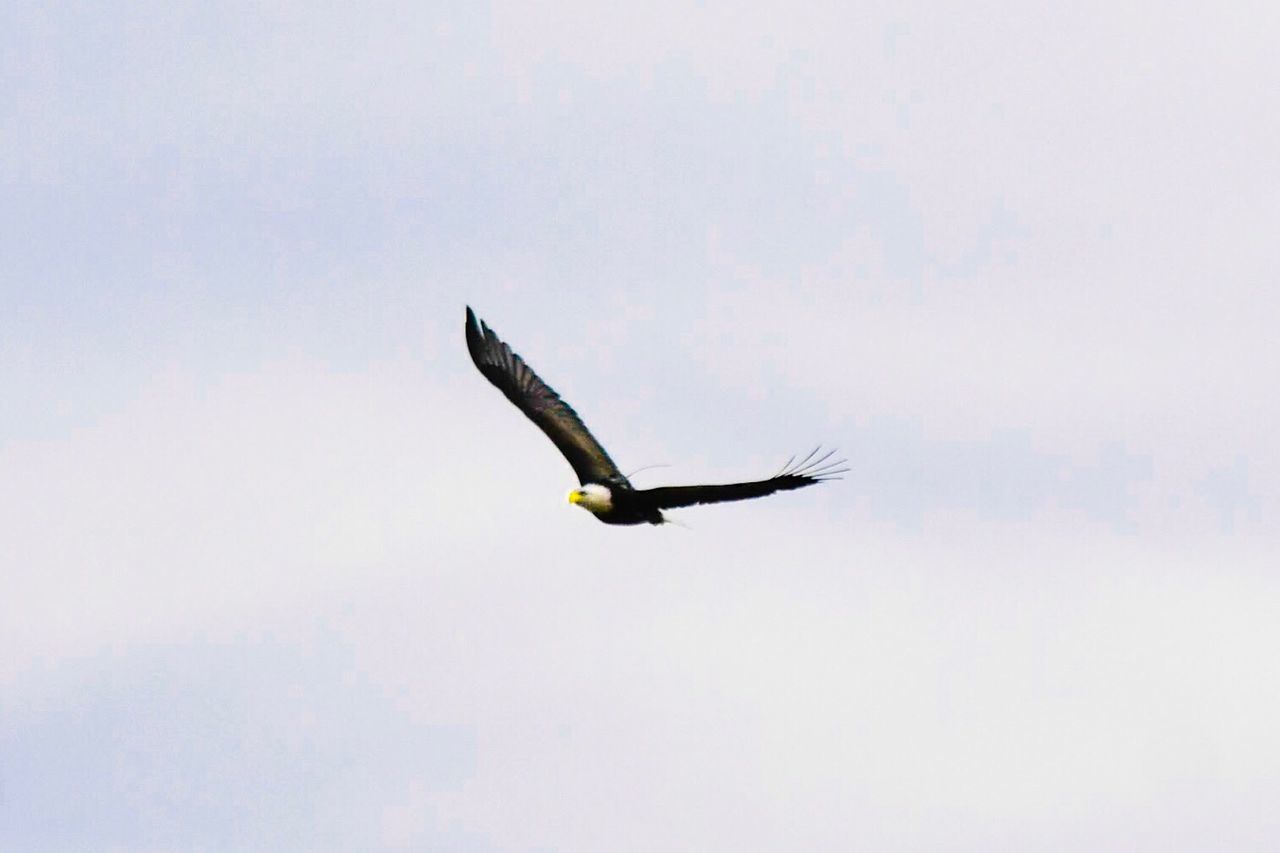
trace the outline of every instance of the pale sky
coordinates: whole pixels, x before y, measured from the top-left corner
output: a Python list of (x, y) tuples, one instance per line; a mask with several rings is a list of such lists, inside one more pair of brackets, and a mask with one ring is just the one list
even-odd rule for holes
[[(1165, 13), (1142, 4), (706, 4), (601, 10), (562, 4), (175, 5), (7, 3), (0, 20), (0, 849), (40, 851), (883, 851), (1273, 850), (1280, 846), (1280, 512), (1279, 66), (1271, 4)], [(622, 466), (643, 486), (759, 478), (818, 443), (840, 447), (852, 469), (843, 481), (747, 503), (676, 511), (687, 528), (609, 528), (564, 501), (576, 480), (553, 446), (473, 369), (462, 339), (468, 303), (572, 403)]]

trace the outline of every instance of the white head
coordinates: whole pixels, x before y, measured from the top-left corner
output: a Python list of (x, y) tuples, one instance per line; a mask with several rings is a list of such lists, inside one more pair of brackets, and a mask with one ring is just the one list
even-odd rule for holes
[(612, 497), (610, 489), (602, 484), (590, 483), (570, 492), (568, 496), (569, 502), (580, 506), (596, 514), (607, 512), (612, 509)]

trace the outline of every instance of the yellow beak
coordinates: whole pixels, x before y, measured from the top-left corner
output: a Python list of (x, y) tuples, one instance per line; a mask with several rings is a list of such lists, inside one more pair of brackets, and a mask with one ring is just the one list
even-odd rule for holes
[(580, 502), (583, 496), (582, 490), (573, 490), (568, 495), (568, 502), (572, 504), (576, 504)]

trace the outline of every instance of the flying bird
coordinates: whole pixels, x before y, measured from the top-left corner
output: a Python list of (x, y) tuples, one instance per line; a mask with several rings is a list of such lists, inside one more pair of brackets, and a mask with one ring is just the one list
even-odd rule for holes
[(569, 502), (587, 509), (602, 522), (615, 525), (664, 524), (663, 509), (757, 498), (776, 492), (801, 488), (835, 478), (848, 470), (843, 459), (833, 461), (834, 449), (823, 453), (819, 447), (798, 461), (793, 456), (780, 471), (767, 479), (731, 484), (663, 487), (648, 489), (635, 489), (575, 411), (467, 306), (465, 338), (472, 359), (479, 371), (547, 435), (568, 461), (581, 485), (568, 494)]

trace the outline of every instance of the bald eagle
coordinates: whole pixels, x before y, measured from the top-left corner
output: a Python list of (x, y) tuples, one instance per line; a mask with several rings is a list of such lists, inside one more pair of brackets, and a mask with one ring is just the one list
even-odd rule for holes
[(588, 510), (604, 523), (620, 525), (663, 524), (666, 520), (660, 510), (685, 506), (750, 499), (835, 479), (848, 470), (843, 459), (832, 460), (833, 449), (823, 453), (819, 447), (798, 461), (793, 456), (778, 473), (766, 479), (741, 483), (635, 489), (587, 428), (574, 410), (526, 364), (522, 359), (467, 307), (465, 337), (470, 356), (480, 372), (546, 434), (569, 462), (581, 485), (569, 493), (568, 501)]

